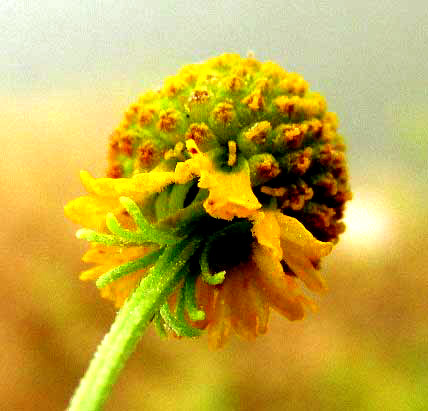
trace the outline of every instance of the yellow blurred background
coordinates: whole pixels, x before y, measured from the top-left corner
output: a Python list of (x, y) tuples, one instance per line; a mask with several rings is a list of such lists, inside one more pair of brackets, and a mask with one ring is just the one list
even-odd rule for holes
[(194, 2), (83, 2), (47, 1), (26, 2), (5, 0), (0, 3), (0, 222), (0, 410), (64, 410), (97, 345), (116, 315), (111, 303), (100, 298), (93, 284), (79, 282), (80, 258), (87, 245), (73, 237), (77, 227), (63, 217), (63, 204), (83, 193), (77, 174), (83, 168), (100, 177), (105, 173), (107, 137), (119, 122), (124, 110), (144, 89), (157, 87), (166, 75), (174, 74), (182, 64), (199, 61), (226, 51), (244, 55), (251, 49), (261, 61), (272, 59), (290, 71), (298, 71), (328, 99), (329, 109), (339, 113), (341, 132), (346, 136), (354, 197), (346, 212), (347, 231), (336, 248), (322, 266), (330, 291), (318, 299), (319, 311), (294, 324), (273, 314), (268, 334), (251, 343), (234, 338), (222, 351), (210, 352), (205, 339), (162, 341), (151, 330), (145, 336), (114, 389), (105, 410), (392, 410), (428, 410), (428, 223), (428, 105), (427, 76), (428, 12), (424, 1), (361, 1), (346, 5), (342, 1)]

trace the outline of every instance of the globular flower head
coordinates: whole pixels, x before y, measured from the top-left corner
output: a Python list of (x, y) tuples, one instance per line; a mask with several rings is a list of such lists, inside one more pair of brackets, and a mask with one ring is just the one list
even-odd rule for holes
[(183, 241), (194, 241), (194, 251), (188, 259), (182, 281), (155, 320), (161, 329), (165, 324), (177, 334), (196, 335), (198, 329), (207, 329), (212, 346), (222, 345), (231, 330), (249, 339), (265, 332), (271, 307), (291, 320), (300, 319), (313, 304), (301, 291), (302, 284), (315, 293), (326, 288), (318, 269), (321, 258), (328, 254), (344, 228), (342, 221), (344, 206), (350, 196), (342, 136), (337, 133), (338, 123), (336, 115), (328, 111), (324, 97), (309, 90), (308, 84), (299, 74), (287, 72), (273, 62), (260, 63), (255, 59), (226, 54), (202, 63), (186, 66), (175, 76), (168, 78), (160, 90), (146, 92), (128, 109), (121, 124), (110, 138), (108, 178), (94, 179), (84, 171), (81, 179), (90, 195), (72, 201), (66, 208), (66, 215), (87, 228), (78, 234), (94, 243), (83, 260), (97, 264), (82, 274), (82, 279), (96, 279), (103, 295), (120, 305), (165, 252)]

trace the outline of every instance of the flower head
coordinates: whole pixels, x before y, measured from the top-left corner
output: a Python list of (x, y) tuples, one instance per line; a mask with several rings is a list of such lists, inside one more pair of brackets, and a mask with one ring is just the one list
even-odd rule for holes
[(168, 300), (155, 316), (154, 321), (160, 331), (171, 330), (178, 335), (194, 336), (207, 329), (211, 346), (222, 346), (231, 330), (248, 339), (266, 332), (270, 309), (274, 309), (292, 321), (303, 318), (306, 309), (313, 309), (314, 303), (302, 293), (303, 286), (316, 293), (326, 289), (325, 282), (318, 269), (321, 258), (328, 255), (344, 228), (342, 220), (345, 203), (350, 197), (343, 142), (337, 131), (337, 117), (326, 110), (326, 103), (320, 95), (310, 91), (302, 76), (287, 72), (272, 62), (261, 63), (254, 59), (226, 54), (202, 63), (186, 66), (175, 76), (168, 78), (160, 90), (147, 92), (126, 112), (123, 122), (110, 138), (108, 178), (93, 179), (86, 171), (80, 174), (88, 195), (74, 200), (65, 207), (67, 216), (85, 227), (77, 233), (92, 243), (83, 261), (94, 263), (94, 267), (82, 273), (81, 278), (95, 280), (103, 295), (120, 306), (136, 287), (155, 267), (167, 269), (168, 263), (190, 247), (185, 261), (180, 257), (180, 280), (172, 289)]

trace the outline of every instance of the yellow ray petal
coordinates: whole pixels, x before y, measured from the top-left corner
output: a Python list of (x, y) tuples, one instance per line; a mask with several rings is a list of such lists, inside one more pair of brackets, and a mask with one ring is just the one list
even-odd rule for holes
[(82, 281), (94, 280), (98, 279), (101, 275), (108, 271), (108, 270), (113, 267), (109, 265), (98, 265), (92, 268), (82, 271), (79, 277)]
[(174, 172), (161, 171), (155, 172), (139, 173), (130, 178), (99, 178), (95, 179), (86, 171), (81, 171), (80, 176), (82, 183), (88, 192), (101, 197), (116, 197), (125, 196), (133, 198), (135, 200), (140, 200), (149, 195), (160, 191), (168, 185), (174, 182)]
[(177, 182), (184, 183), (194, 176), (199, 176), (200, 180), (198, 186), (209, 190), (209, 195), (204, 204), (206, 210), (212, 217), (230, 220), (235, 217), (246, 218), (254, 215), (261, 205), (252, 191), (251, 187), (249, 167), (247, 161), (237, 172), (226, 172), (216, 169), (212, 161), (207, 154), (200, 152), (197, 148), (193, 140), (186, 141), (188, 151), (192, 154), (192, 158), (182, 163), (178, 163), (175, 170)]
[(114, 301), (116, 307), (119, 308), (122, 306), (125, 301), (134, 290), (142, 278), (145, 274), (145, 270), (140, 270), (136, 272), (125, 276), (102, 288), (100, 292), (102, 297), (110, 300)]
[(154, 249), (150, 247), (133, 246), (135, 247), (106, 246), (101, 244), (91, 244), (91, 248), (82, 256), (82, 261), (91, 263), (104, 264), (109, 264), (116, 266), (126, 262), (132, 260), (142, 257)]
[(249, 169), (246, 168), (236, 173), (224, 173), (217, 171), (213, 173), (206, 172), (201, 174), (201, 178), (199, 183), (199, 187), (209, 189), (209, 196), (204, 204), (206, 211), (213, 217), (230, 220), (234, 217), (247, 218), (255, 214), (255, 211), (261, 207), (261, 205), (252, 191), (249, 176)]
[(64, 208), (66, 216), (76, 223), (83, 225), (84, 227), (100, 231), (105, 224), (106, 214), (120, 207), (118, 200), (113, 198), (101, 198), (93, 196), (82, 196), (70, 201)]
[(253, 226), (252, 231), (254, 236), (257, 240), (259, 244), (271, 249), (274, 257), (281, 261), (282, 257), (282, 251), (280, 241), (280, 226), (278, 223), (276, 216), (276, 212), (265, 210), (265, 211), (257, 213)]
[(103, 264), (105, 260), (106, 256), (106, 255), (111, 247), (107, 247), (101, 244), (92, 243), (91, 245), (90, 243), (90, 249), (86, 251), (82, 258), (82, 262), (90, 263)]

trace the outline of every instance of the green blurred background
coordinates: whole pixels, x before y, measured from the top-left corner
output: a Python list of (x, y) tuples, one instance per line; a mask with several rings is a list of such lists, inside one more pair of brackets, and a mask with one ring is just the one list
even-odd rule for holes
[(302, 1), (130, 1), (0, 1), (0, 222), (0, 410), (63, 410), (95, 348), (116, 314), (110, 302), (100, 299), (93, 284), (79, 282), (80, 258), (87, 245), (73, 237), (77, 227), (64, 219), (63, 204), (83, 193), (77, 173), (84, 168), (101, 177), (106, 170), (106, 139), (120, 120), (124, 110), (143, 90), (159, 86), (164, 77), (175, 73), (183, 64), (197, 62), (224, 52), (253, 53), (261, 60), (274, 60), (290, 71), (298, 71), (327, 98), (329, 109), (340, 114), (340, 131), (346, 136), (354, 200), (349, 204), (346, 217), (348, 229), (331, 256), (325, 260), (324, 269), (330, 291), (319, 299), (319, 312), (295, 324), (273, 314), (268, 334), (249, 344), (234, 337), (222, 351), (209, 352), (205, 338), (198, 340), (161, 341), (150, 329), (114, 389), (105, 410), (428, 410), (428, 256), (427, 252), (428, 192), (428, 8), (425, 1)]

